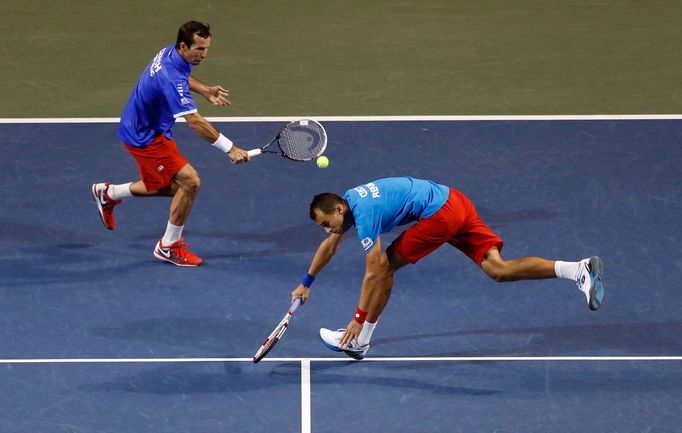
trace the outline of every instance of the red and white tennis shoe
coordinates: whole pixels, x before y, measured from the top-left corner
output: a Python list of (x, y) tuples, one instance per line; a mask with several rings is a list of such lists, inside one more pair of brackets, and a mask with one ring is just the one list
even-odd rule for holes
[(114, 207), (122, 202), (121, 200), (112, 200), (107, 193), (110, 183), (106, 182), (107, 183), (96, 183), (92, 185), (92, 195), (97, 205), (102, 222), (107, 229), (112, 230), (115, 228)]
[(186, 247), (191, 245), (184, 243), (184, 238), (182, 238), (168, 246), (163, 245), (161, 239), (157, 243), (154, 252), (154, 256), (159, 259), (169, 262), (178, 266), (183, 266), (188, 267), (197, 266), (202, 263), (202, 259), (187, 249)]

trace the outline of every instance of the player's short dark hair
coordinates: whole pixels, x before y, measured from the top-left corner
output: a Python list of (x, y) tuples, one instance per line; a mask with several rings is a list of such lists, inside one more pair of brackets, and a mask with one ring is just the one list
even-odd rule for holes
[(188, 48), (192, 46), (195, 42), (194, 35), (197, 35), (202, 38), (207, 38), (211, 36), (210, 30), (210, 26), (196, 21), (188, 21), (179, 28), (176, 43), (176, 48), (179, 48), (180, 43), (183, 41)]
[(325, 214), (329, 214), (333, 213), (336, 205), (344, 202), (343, 198), (333, 193), (322, 193), (314, 196), (314, 197), (310, 205), (310, 218), (315, 221), (315, 210), (318, 209)]

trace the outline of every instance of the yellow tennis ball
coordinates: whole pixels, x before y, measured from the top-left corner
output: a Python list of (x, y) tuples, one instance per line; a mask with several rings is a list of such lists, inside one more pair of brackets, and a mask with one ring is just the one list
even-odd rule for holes
[(317, 158), (316, 163), (318, 168), (324, 169), (328, 167), (329, 163), (329, 159), (325, 156), (321, 156)]

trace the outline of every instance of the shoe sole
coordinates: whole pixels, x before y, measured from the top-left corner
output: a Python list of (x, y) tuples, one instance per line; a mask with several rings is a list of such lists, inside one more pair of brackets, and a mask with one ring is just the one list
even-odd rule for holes
[(100, 218), (104, 226), (109, 230), (113, 230), (115, 228), (113, 227), (109, 227), (106, 223), (103, 215), (103, 211), (96, 189), (96, 185), (98, 184), (93, 184), (91, 189), (93, 198), (96, 202)]
[(596, 256), (590, 258), (590, 270), (591, 286), (589, 292), (589, 306), (590, 310), (595, 311), (601, 307), (605, 293), (605, 289), (603, 281), (603, 274), (604, 264), (602, 259)]
[(355, 360), (363, 360), (365, 357), (365, 355), (352, 353), (353, 352), (343, 351), (345, 354)]
[(177, 266), (184, 267), (196, 267), (200, 265), (202, 263), (196, 264), (181, 264), (173, 261), (158, 253), (155, 248), (153, 255), (158, 259), (172, 264)]

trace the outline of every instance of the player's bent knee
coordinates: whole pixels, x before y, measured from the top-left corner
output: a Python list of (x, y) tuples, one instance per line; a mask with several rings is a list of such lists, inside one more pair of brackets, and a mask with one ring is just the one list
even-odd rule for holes
[(480, 265), (485, 274), (495, 281), (498, 282), (503, 282), (510, 281), (510, 271), (504, 264), (495, 262), (485, 261)]
[(197, 174), (192, 180), (191, 184), (191, 188), (197, 193), (201, 186), (201, 179)]
[(184, 179), (179, 183), (180, 187), (188, 193), (195, 195), (199, 191), (201, 184), (201, 180), (198, 175), (194, 175), (188, 177)]
[(494, 280), (496, 282), (504, 282), (509, 281), (509, 277), (502, 273), (491, 273), (489, 274), (488, 274), (490, 278)]

